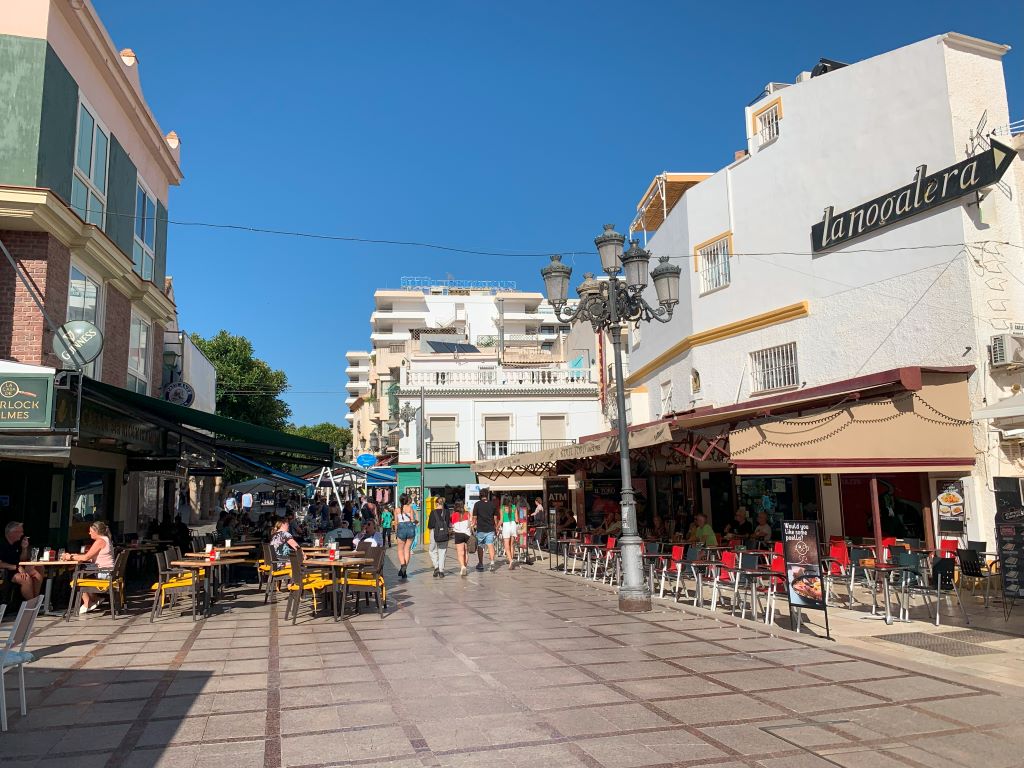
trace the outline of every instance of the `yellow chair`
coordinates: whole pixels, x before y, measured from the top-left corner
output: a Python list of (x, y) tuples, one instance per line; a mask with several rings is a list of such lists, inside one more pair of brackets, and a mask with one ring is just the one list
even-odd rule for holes
[(81, 571), (77, 566), (73, 575), (71, 585), (72, 590), (68, 610), (65, 616), (65, 620), (69, 619), (72, 613), (77, 611), (80, 605), (82, 594), (107, 595), (110, 603), (111, 618), (115, 618), (117, 611), (124, 608), (125, 602), (125, 573), (128, 555), (127, 551), (123, 550), (116, 556), (114, 566), (107, 578), (98, 578), (94, 575), (90, 576), (88, 571)]
[(265, 604), (269, 602), (275, 588), (290, 581), (291, 575), (291, 566), (287, 565), (280, 568), (274, 568), (274, 562), (273, 553), (269, 544), (265, 543), (262, 545), (263, 557), (261, 560), (262, 565), (259, 566), (262, 577), (266, 579), (265, 590)]
[(292, 553), (291, 558), (291, 581), (288, 586), (289, 597), (285, 612), (285, 620), (291, 611), (293, 625), (296, 623), (302, 595), (309, 591), (312, 596), (314, 613), (318, 610), (317, 597), (316, 591), (332, 588), (333, 584), (332, 580), (320, 574), (306, 572), (302, 564), (301, 553)]
[(192, 571), (180, 571), (169, 568), (166, 553), (157, 553), (158, 581), (150, 586), (155, 595), (150, 619), (151, 623), (161, 615), (165, 600), (169, 595), (172, 600), (181, 592), (188, 592), (192, 599), (192, 606), (193, 620), (195, 620), (198, 602), (198, 586), (205, 584), (205, 575), (206, 569), (199, 569), (194, 575)]

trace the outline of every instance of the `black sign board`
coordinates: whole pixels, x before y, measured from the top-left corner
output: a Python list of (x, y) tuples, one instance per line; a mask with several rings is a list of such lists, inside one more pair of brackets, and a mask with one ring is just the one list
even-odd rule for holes
[(557, 551), (557, 541), (560, 535), (557, 531), (557, 525), (565, 510), (571, 510), (571, 504), (568, 477), (552, 477), (544, 479), (544, 506), (548, 513), (548, 545), (551, 552)]
[(1004, 617), (1008, 618), (1011, 609), (1015, 601), (1024, 597), (1024, 507), (1017, 506), (1003, 508), (997, 512), (995, 520), (996, 540), (1003, 585), (1004, 601)]
[(991, 139), (989, 149), (930, 175), (925, 165), (918, 166), (914, 182), (836, 215), (832, 206), (825, 208), (823, 221), (814, 225), (811, 230), (812, 252), (816, 253), (833, 248), (853, 239), (897, 223), (991, 185), (999, 181), (1011, 164), (1016, 151)]
[(825, 611), (826, 634), (828, 634), (827, 609), (818, 548), (818, 521), (790, 520), (782, 520), (782, 531), (786, 575), (791, 608), (806, 608)]
[(966, 498), (963, 481), (959, 479), (938, 481), (936, 499), (938, 508), (939, 532), (962, 535), (965, 529), (965, 520)]

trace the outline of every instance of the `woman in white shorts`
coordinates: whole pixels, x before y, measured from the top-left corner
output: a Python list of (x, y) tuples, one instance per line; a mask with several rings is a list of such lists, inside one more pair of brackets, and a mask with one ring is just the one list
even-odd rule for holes
[(504, 546), (505, 557), (511, 570), (514, 566), (513, 553), (513, 539), (518, 536), (517, 508), (508, 494), (502, 496), (500, 508), (501, 530), (501, 534)]
[(468, 560), (467, 545), (471, 535), (472, 515), (464, 509), (464, 501), (458, 500), (454, 502), (454, 508), (451, 515), (452, 535), (460, 567), (460, 576), (465, 577), (468, 572)]

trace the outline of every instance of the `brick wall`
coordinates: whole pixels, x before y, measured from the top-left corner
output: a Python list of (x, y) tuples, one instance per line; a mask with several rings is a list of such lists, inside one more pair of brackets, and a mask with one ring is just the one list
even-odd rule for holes
[(152, 326), (151, 355), (152, 360), (149, 373), (150, 383), (150, 394), (154, 397), (162, 399), (163, 357), (164, 326), (154, 322)]
[(130, 330), (131, 310), (130, 300), (110, 285), (105, 288), (105, 300), (106, 310), (104, 324), (104, 333), (105, 341), (102, 366), (102, 382), (121, 387), (126, 387)]
[[(52, 336), (33, 299), (5, 258), (0, 258), (0, 357), (11, 359), (28, 364), (58, 366), (58, 360), (51, 350)], [(43, 299), (46, 311), (55, 324), (62, 324), (66, 318), (70, 252), (59, 242), (45, 232), (0, 231), (0, 238), (18, 262)]]

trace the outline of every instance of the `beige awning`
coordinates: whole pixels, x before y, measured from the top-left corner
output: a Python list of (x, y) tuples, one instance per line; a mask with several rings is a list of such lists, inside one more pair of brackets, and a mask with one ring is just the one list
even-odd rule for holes
[[(619, 441), (617, 436), (602, 436), (585, 442), (541, 451), (518, 454), (493, 460), (477, 462), (473, 467), (477, 474), (489, 477), (529, 474), (544, 475), (560, 461), (585, 459), (619, 452)], [(630, 449), (647, 447), (674, 440), (670, 422), (661, 422), (631, 430), (629, 434), (629, 445)]]
[(729, 440), (731, 459), (738, 474), (748, 475), (895, 472), (945, 472), (970, 473), (975, 463), (967, 373), (953, 376), (924, 372), (920, 389), (835, 407), (806, 417), (777, 419), (731, 432)]
[(1024, 423), (1024, 391), (1008, 398), (1000, 400), (983, 408), (975, 410), (973, 415), (976, 420), (987, 419), (997, 420), (1000, 424), (1006, 422), (1019, 422)]

